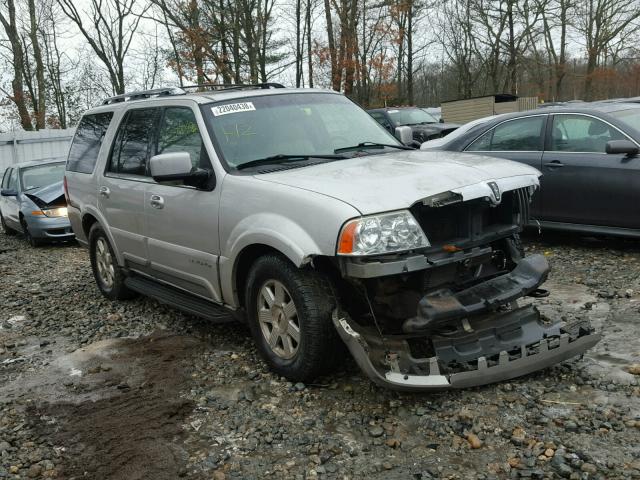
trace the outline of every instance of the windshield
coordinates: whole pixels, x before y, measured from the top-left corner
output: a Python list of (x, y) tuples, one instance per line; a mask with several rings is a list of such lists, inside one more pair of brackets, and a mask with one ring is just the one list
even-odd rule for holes
[(633, 128), (638, 131), (640, 131), (640, 108), (628, 109), (610, 112), (609, 114), (625, 123)]
[(389, 110), (387, 112), (393, 122), (396, 126), (401, 125), (408, 125), (424, 123), (438, 123), (438, 120), (434, 116), (419, 108), (403, 108), (405, 109)]
[(452, 132), (445, 137), (439, 138), (422, 143), (421, 148), (422, 150), (426, 150), (434, 147), (438, 147), (458, 138), (465, 134), (470, 130), (476, 126), (492, 120), (498, 116), (490, 116), (479, 119), (470, 122), (463, 125)]
[[(241, 101), (237, 99), (222, 103), (204, 105), (205, 116), (226, 162), (230, 167), (236, 167), (256, 160), (285, 155), (298, 156), (333, 155), (335, 151), (367, 142), (401, 145), (398, 141), (363, 110), (344, 96), (333, 94), (311, 93), (298, 93), (260, 96)], [(376, 149), (359, 151), (358, 154), (376, 154)]]
[(25, 168), (20, 171), (22, 190), (25, 191), (47, 186), (62, 181), (65, 173), (65, 162), (59, 163), (49, 164)]

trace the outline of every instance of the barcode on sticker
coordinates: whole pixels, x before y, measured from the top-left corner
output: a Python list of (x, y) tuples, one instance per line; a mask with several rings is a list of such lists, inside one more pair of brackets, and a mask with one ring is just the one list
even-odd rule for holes
[(214, 116), (219, 116), (229, 114), (256, 110), (252, 102), (241, 102), (243, 103), (238, 103), (216, 106), (212, 107), (212, 112)]

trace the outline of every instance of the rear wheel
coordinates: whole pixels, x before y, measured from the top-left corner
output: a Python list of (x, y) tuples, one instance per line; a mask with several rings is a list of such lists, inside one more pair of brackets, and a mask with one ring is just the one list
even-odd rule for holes
[(16, 231), (11, 228), (7, 225), (3, 216), (1, 212), (0, 213), (0, 223), (2, 230), (5, 235), (15, 235)]
[(21, 218), (21, 224), (23, 231), (23, 233), (26, 239), (32, 247), (36, 248), (42, 245), (44, 242), (42, 239), (34, 238), (29, 230), (26, 220), (24, 218)]
[(112, 300), (120, 300), (133, 298), (136, 294), (125, 286), (125, 280), (126, 277), (121, 267), (118, 266), (114, 252), (104, 231), (100, 225), (96, 223), (92, 227), (89, 234), (89, 249), (91, 265), (96, 283), (99, 289), (104, 296)]
[(331, 371), (341, 358), (342, 344), (332, 323), (332, 313), (335, 307), (335, 300), (329, 280), (317, 271), (298, 269), (287, 260), (277, 255), (267, 255), (257, 260), (251, 269), (248, 277), (245, 297), (249, 326), (260, 353), (274, 371), (292, 381), (308, 381)]

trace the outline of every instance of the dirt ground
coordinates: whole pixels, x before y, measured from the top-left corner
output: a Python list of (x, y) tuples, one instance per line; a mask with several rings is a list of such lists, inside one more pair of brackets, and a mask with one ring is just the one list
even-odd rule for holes
[(101, 297), (94, 284), (86, 251), (75, 245), (54, 245), (32, 250), (21, 237), (0, 236), (0, 478), (129, 479), (319, 478), (422, 479), (559, 478), (582, 479), (640, 478), (640, 242), (582, 238), (565, 235), (527, 236), (527, 251), (545, 253), (554, 269), (546, 286), (552, 292), (549, 298), (532, 300), (548, 317), (588, 317), (604, 339), (584, 357), (514, 381), (467, 390), (434, 394), (401, 394), (373, 386), (348, 357), (340, 370), (312, 385), (292, 384), (270, 373), (257, 356), (246, 328), (242, 324), (212, 325), (144, 298), (114, 304)]

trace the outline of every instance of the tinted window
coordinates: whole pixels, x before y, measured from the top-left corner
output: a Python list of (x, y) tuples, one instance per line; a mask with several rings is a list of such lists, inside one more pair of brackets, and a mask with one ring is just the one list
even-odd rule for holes
[(210, 161), (199, 130), (194, 112), (188, 108), (172, 107), (166, 109), (162, 121), (158, 141), (157, 154), (179, 152), (186, 152), (190, 154), (192, 165), (197, 168), (211, 169)]
[(541, 151), (543, 146), (542, 139), (543, 138), (544, 116), (535, 116), (505, 122), (486, 133), (467, 147), (467, 151)]
[(22, 191), (26, 191), (50, 185), (62, 181), (64, 176), (65, 164), (63, 163), (58, 163), (56, 164), (52, 164), (30, 167), (21, 169), (20, 174), (22, 187)]
[(381, 113), (377, 112), (372, 112), (370, 115), (379, 123), (385, 127), (386, 128), (390, 127), (391, 126), (385, 115)]
[(142, 176), (146, 174), (147, 161), (149, 156), (150, 139), (152, 134), (156, 115), (158, 109), (136, 109), (128, 112), (119, 129), (109, 163), (109, 171), (117, 173)]
[(2, 182), (1, 187), (2, 189), (6, 189), (8, 186), (9, 182), (9, 178), (11, 174), (12, 170), (13, 169), (7, 169), (4, 173)]
[(625, 139), (626, 137), (615, 128), (598, 119), (591, 117), (579, 115), (556, 115), (553, 122), (552, 141), (551, 150), (556, 151), (579, 152), (592, 152), (605, 153), (606, 149), (606, 143), (611, 140)]
[(106, 112), (97, 114), (85, 115), (80, 122), (75, 133), (67, 162), (67, 170), (82, 173), (92, 173), (98, 158), (103, 139), (113, 116), (113, 112)]

